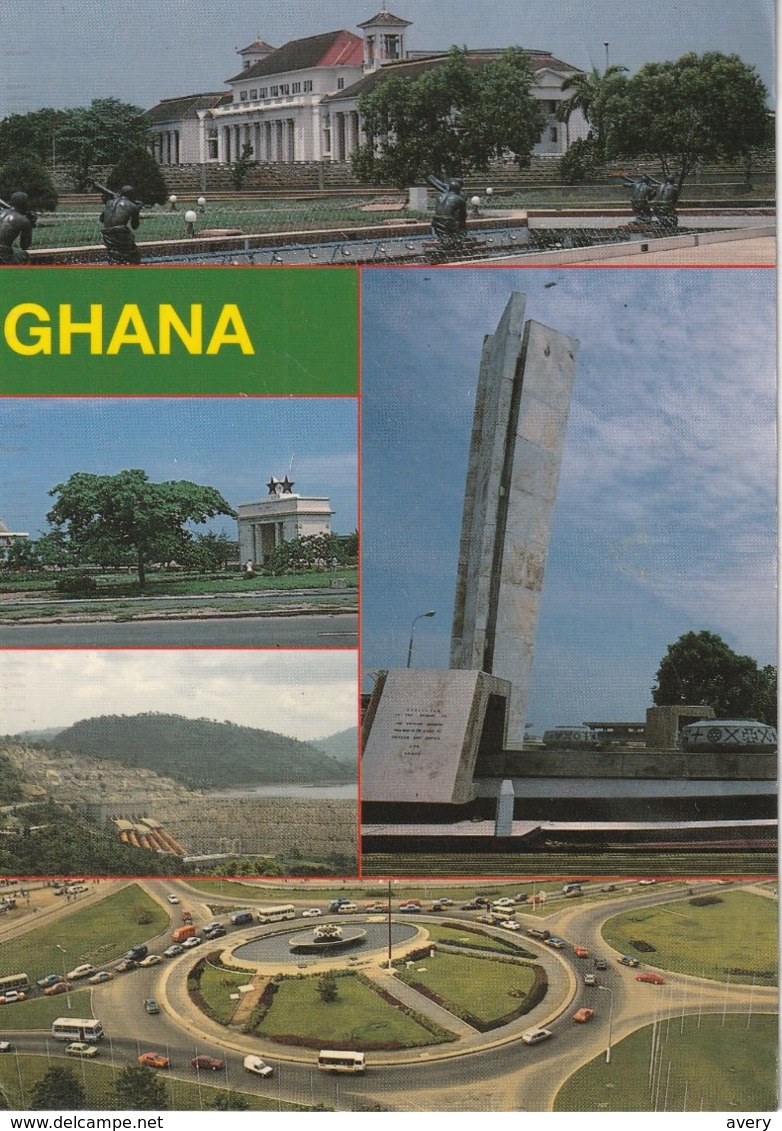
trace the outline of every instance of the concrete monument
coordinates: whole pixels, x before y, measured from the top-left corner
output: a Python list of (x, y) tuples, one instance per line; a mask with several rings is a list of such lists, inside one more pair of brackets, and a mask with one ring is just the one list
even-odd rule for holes
[(268, 495), (257, 502), (240, 505), (237, 509), (240, 560), (248, 567), (263, 565), (275, 548), (285, 542), (308, 536), (330, 533), (330, 519), (333, 514), (328, 497), (306, 497), (293, 492), (294, 484), (287, 475), (281, 480), (271, 476), (267, 485)]
[(512, 686), (507, 718), (506, 749), (522, 749), (526, 706), (542, 586), (578, 348), (576, 340), (533, 321), (524, 322), (525, 296), (512, 294), (495, 333), (485, 339), (479, 375), (465, 495), (451, 647), (450, 668), (480, 670), (511, 682)]

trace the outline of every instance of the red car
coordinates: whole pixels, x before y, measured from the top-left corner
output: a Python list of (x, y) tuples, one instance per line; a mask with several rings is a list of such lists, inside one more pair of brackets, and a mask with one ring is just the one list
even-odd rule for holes
[(592, 1008), (582, 1007), (575, 1012), (572, 1016), (573, 1021), (581, 1023), (589, 1022), (594, 1017), (595, 1012)]
[(65, 993), (73, 987), (68, 983), (61, 981), (49, 987), (44, 990), (44, 995), (49, 996), (53, 996)]
[(577, 944), (574, 948), (574, 955), (581, 958), (585, 958), (589, 956), (589, 953), (586, 947)]
[(198, 1055), (191, 1060), (191, 1066), (199, 1071), (219, 1071), (225, 1068), (225, 1062), (221, 1059), (212, 1057), (205, 1055)]
[(636, 981), (658, 985), (665, 985), (665, 980), (661, 975), (651, 972), (643, 973), (636, 975)]
[(169, 1067), (170, 1063), (169, 1059), (161, 1054), (153, 1051), (149, 1051), (138, 1056), (137, 1061), (138, 1064), (152, 1068), (161, 1069)]

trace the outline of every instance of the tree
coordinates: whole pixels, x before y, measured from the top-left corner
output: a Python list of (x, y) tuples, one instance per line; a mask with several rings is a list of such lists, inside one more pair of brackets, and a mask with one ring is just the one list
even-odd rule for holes
[(770, 725), (776, 722), (776, 669), (769, 665), (759, 670), (755, 659), (734, 652), (719, 635), (706, 631), (686, 633), (670, 646), (659, 667), (651, 694), (656, 705), (692, 704), (712, 706), (719, 718), (755, 718)]
[(674, 177), (677, 171), (679, 188), (700, 161), (748, 159), (750, 152), (769, 141), (770, 125), (766, 89), (754, 67), (744, 64), (738, 56), (710, 52), (700, 56), (690, 52), (676, 61), (645, 64), (632, 78), (617, 80), (603, 106), (606, 146), (609, 155), (631, 157), (651, 154), (658, 157), (664, 175)]
[(82, 563), (89, 561), (104, 564), (121, 564), (130, 559), (135, 562), (140, 588), (145, 584), (145, 567), (152, 560), (171, 560), (193, 537), (185, 527), (186, 522), (201, 523), (219, 514), (235, 516), (234, 512), (217, 490), (185, 481), (171, 481), (157, 484), (151, 483), (143, 470), (133, 469), (106, 476), (78, 472), (49, 492), (50, 496), (60, 496), (46, 518), (64, 536)]
[(55, 163), (58, 133), (68, 118), (70, 111), (47, 108), (23, 114), (14, 114), (0, 121), (0, 161), (4, 162), (13, 156), (24, 154), (33, 154), (41, 161)]
[(123, 152), (111, 171), (107, 180), (107, 187), (117, 191), (126, 185), (133, 185), (135, 199), (146, 204), (165, 203), (168, 198), (168, 189), (160, 167), (151, 152), (143, 146), (134, 146)]
[(244, 186), (250, 169), (257, 164), (253, 157), (253, 149), (252, 145), (249, 141), (244, 143), (239, 156), (231, 167), (231, 178), (233, 187), (236, 191), (240, 191)]
[(602, 155), (605, 151), (605, 110), (606, 102), (612, 91), (622, 84), (617, 81), (628, 69), (622, 66), (612, 65), (602, 72), (596, 67), (592, 67), (591, 71), (570, 76), (562, 85), (562, 91), (572, 90), (572, 94), (559, 105), (557, 116), (560, 121), (567, 122), (576, 110), (580, 110), (590, 127), (589, 139), (592, 143), (597, 154)]
[(338, 995), (337, 980), (333, 971), (326, 971), (318, 978), (317, 985), (317, 989), (320, 999), (325, 1003), (332, 1003), (337, 999)]
[(86, 1106), (86, 1093), (83, 1085), (71, 1068), (63, 1067), (52, 1067), (34, 1084), (30, 1106), (31, 1110), (83, 1110)]
[(358, 105), (367, 141), (356, 150), (352, 158), (355, 175), (365, 182), (391, 182), (403, 187), (418, 182), (432, 172), (444, 178), (471, 170), (484, 170), (491, 158), (510, 150), (521, 161), (529, 155), (544, 125), (545, 116), (539, 101), (530, 93), (533, 80), (527, 56), (520, 48), (509, 48), (500, 57), (476, 66), (465, 49), (452, 48), (445, 60), (412, 81), (393, 74), (359, 98)]
[(57, 135), (57, 145), (59, 154), (71, 168), (72, 177), (76, 188), (81, 190), (90, 186), (90, 170), (96, 166), (114, 165), (128, 149), (146, 146), (149, 130), (142, 108), (122, 102), (115, 98), (93, 99), (89, 106), (70, 110)]
[(197, 534), (183, 549), (178, 560), (186, 568), (208, 573), (227, 568), (227, 564), (231, 559), (238, 560), (238, 547), (236, 541), (231, 539), (224, 533), (216, 534), (211, 532), (206, 534)]
[(153, 1069), (144, 1065), (132, 1064), (124, 1068), (116, 1077), (115, 1090), (118, 1110), (168, 1110), (168, 1099), (164, 1083)]
[(8, 202), (12, 192), (21, 191), (27, 193), (33, 210), (52, 211), (57, 207), (58, 195), (50, 176), (44, 167), (39, 157), (29, 151), (11, 155), (0, 168), (0, 197)]
[(26, 538), (19, 538), (13, 540), (4, 552), (3, 568), (14, 572), (38, 569), (41, 561), (36, 542)]

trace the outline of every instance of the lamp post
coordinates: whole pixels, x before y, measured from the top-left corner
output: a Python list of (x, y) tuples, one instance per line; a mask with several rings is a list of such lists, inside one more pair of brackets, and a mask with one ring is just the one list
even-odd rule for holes
[(61, 945), (55, 944), (56, 949), (61, 952), (61, 957), (63, 977), (63, 981), (66, 987), (66, 999), (67, 1007), (70, 1011), (72, 1007), (69, 984), (66, 975), (66, 969), (65, 956), (67, 952)]
[(607, 72), (609, 68), (609, 51), (610, 41), (604, 41), (605, 55), (605, 68)]
[(414, 618), (412, 623), (409, 644), (407, 659), (407, 668), (410, 668), (411, 664), (414, 636), (415, 628), (417, 621), (423, 618), (430, 618), (436, 615), (435, 610), (431, 610), (418, 615)]
[(610, 1064), (611, 1054), (612, 1030), (613, 999), (615, 994), (609, 986), (599, 985), (597, 989), (610, 993), (610, 999), (608, 1031), (606, 1054), (606, 1064)]

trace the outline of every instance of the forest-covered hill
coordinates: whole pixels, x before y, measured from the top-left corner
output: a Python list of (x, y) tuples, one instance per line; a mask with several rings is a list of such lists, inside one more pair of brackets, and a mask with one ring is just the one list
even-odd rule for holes
[(313, 745), (273, 732), (206, 719), (192, 719), (177, 715), (158, 713), (131, 715), (109, 715), (85, 719), (63, 730), (46, 745), (56, 749), (63, 749), (121, 763), (125, 766), (147, 768), (192, 788), (203, 789), (265, 783), (301, 783), (346, 782), (355, 780), (356, 767), (327, 754)]

